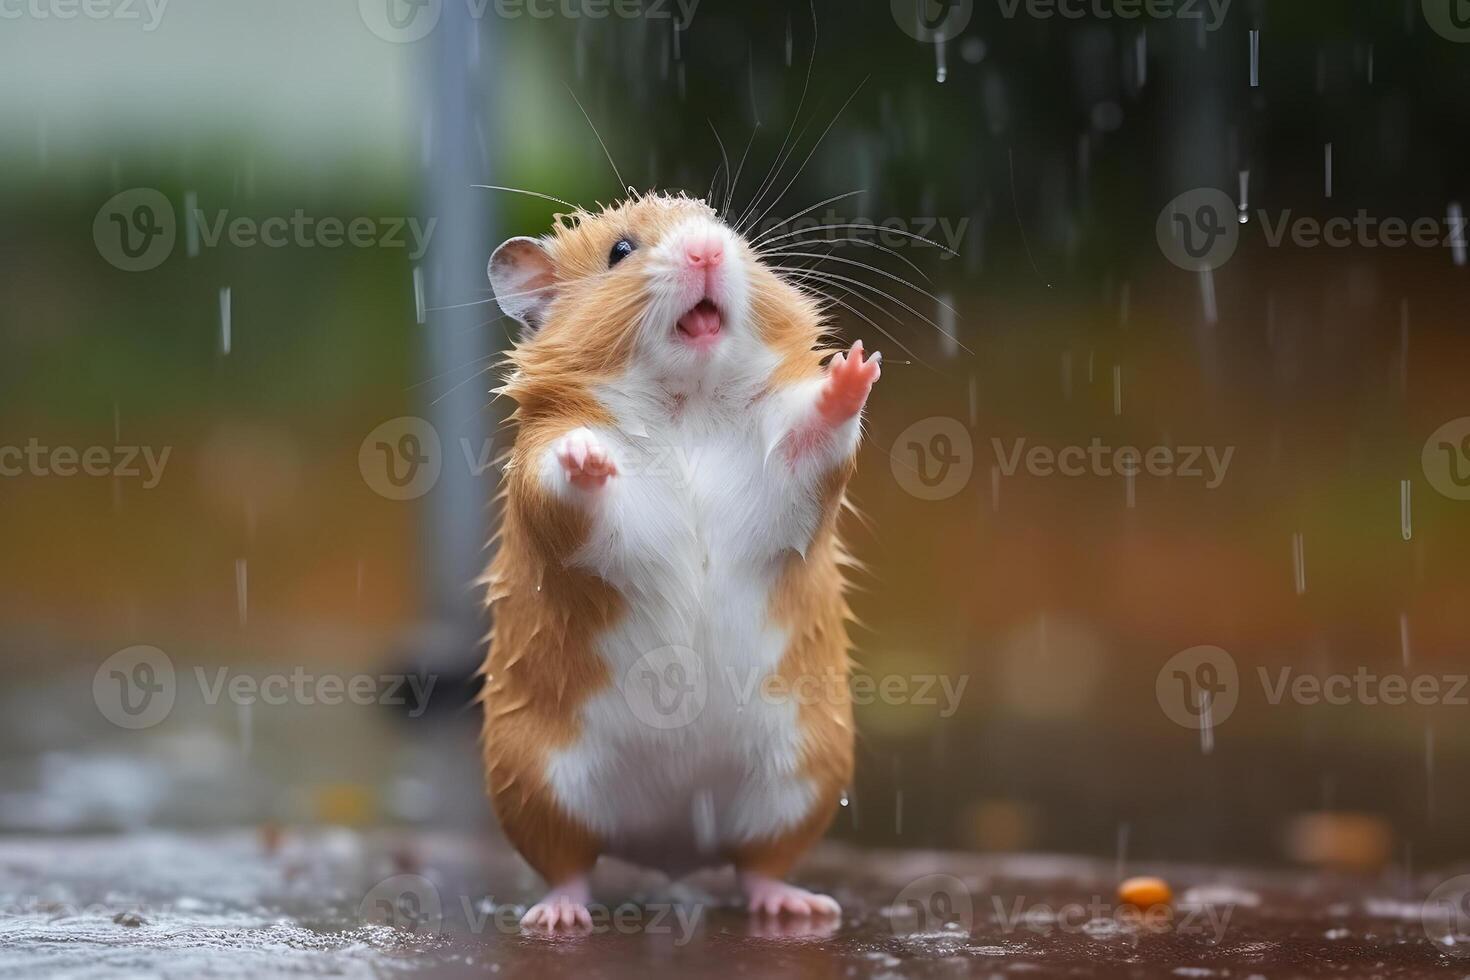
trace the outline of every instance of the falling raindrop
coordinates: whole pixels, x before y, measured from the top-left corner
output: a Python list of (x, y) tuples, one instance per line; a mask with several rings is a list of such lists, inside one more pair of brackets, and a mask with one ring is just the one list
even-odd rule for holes
[(1461, 205), (1457, 202), (1450, 202), (1447, 211), (1447, 218), (1451, 231), (1451, 245), (1453, 262), (1457, 266), (1465, 266), (1467, 259), (1467, 246), (1465, 236), (1466, 224)]
[(945, 82), (947, 77), (947, 42), (943, 36), (936, 39), (935, 47), (936, 57), (936, 81), (941, 84)]
[(1374, 85), (1375, 77), (1375, 47), (1371, 42), (1368, 46), (1367, 63), (1367, 81), (1370, 86)]
[(1203, 688), (1199, 693), (1199, 709), (1201, 753), (1208, 756), (1213, 750), (1215, 743), (1213, 715), (1213, 692)]
[(1434, 733), (1432, 728), (1426, 726), (1425, 735), (1426, 801), (1427, 816), (1432, 818), (1435, 807), (1434, 787), (1435, 749)]
[(1249, 33), (1250, 55), (1250, 87), (1255, 88), (1260, 86), (1259, 63), (1259, 49), (1260, 33), (1259, 29), (1251, 29)]
[(1411, 647), (1410, 628), (1407, 613), (1401, 612), (1399, 619), (1399, 626), (1401, 649), (1401, 659), (1404, 666), (1408, 666), (1411, 661)]
[(794, 41), (792, 17), (788, 14), (786, 29), (784, 56), (785, 66), (789, 68), (792, 64), (793, 60)]
[(958, 353), (959, 344), (956, 320), (957, 316), (952, 295), (946, 292), (939, 295), (938, 299), (938, 308), (936, 312), (936, 319), (940, 335), (940, 344), (942, 353), (947, 357), (955, 357)]
[(185, 193), (184, 213), (186, 237), (186, 256), (193, 259), (200, 254), (200, 242), (198, 222), (196, 218), (198, 211), (197, 192), (190, 190)]
[(219, 292), (220, 349), (223, 355), (228, 356), (232, 349), (232, 301), (231, 287), (222, 287)]
[(1137, 82), (1137, 86), (1140, 90), (1147, 84), (1147, 32), (1142, 30), (1136, 38), (1134, 47), (1135, 71)]
[(253, 703), (248, 700), (242, 700), (237, 706), (238, 739), (242, 757), (249, 760), (253, 747)]
[(417, 324), (422, 325), (426, 322), (426, 306), (425, 302), (423, 276), (421, 267), (415, 266), (412, 270), (412, 278)]
[(1410, 329), (1409, 302), (1405, 296), (1401, 299), (1400, 310), (1400, 351), (1399, 364), (1401, 393), (1406, 393), (1407, 389), (1408, 362)]
[(1294, 532), (1292, 539), (1292, 550), (1295, 592), (1298, 596), (1306, 593), (1306, 575), (1304, 549), (1304, 538), (1302, 532)]
[(1404, 541), (1412, 540), (1411, 489), (1411, 480), (1400, 480), (1401, 498), (1400, 503), (1401, 533)]
[(1218, 310), (1212, 269), (1204, 268), (1199, 271), (1199, 278), (1202, 308), (1202, 314), (1206, 323), (1213, 326), (1218, 323)]
[(248, 604), (248, 571), (246, 559), (240, 558), (235, 561), (235, 577), (237, 612), (238, 624), (243, 627), (247, 624)]
[(1330, 199), (1333, 195), (1333, 145), (1330, 141), (1324, 144), (1324, 184), (1325, 196)]
[(1250, 170), (1240, 170), (1239, 175), (1239, 191), (1238, 220), (1241, 225), (1249, 222), (1249, 190)]
[(718, 841), (715, 800), (711, 791), (704, 790), (697, 793), (693, 801), (692, 814), (693, 833), (697, 849), (702, 853), (711, 853), (716, 849)]
[(1113, 414), (1117, 416), (1121, 415), (1122, 409), (1122, 386), (1121, 365), (1114, 365), (1113, 370)]

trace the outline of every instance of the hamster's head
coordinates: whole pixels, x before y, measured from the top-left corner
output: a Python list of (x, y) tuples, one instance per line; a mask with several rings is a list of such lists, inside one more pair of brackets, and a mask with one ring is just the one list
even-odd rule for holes
[(551, 234), (538, 238), (513, 238), (501, 245), (490, 258), (489, 274), (499, 306), (524, 326), (516, 357), (524, 370), (528, 362), (610, 380), (630, 370), (675, 389), (693, 388), (755, 363), (769, 364), (773, 333), (793, 331), (795, 323), (809, 321), (815, 338), (816, 308), (807, 297), (763, 266), (753, 248), (703, 201), (681, 196), (648, 194), (594, 213), (559, 216)]

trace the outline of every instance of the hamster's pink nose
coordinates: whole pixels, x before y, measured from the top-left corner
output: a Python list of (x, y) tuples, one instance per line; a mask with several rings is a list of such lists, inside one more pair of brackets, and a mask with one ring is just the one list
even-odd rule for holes
[(724, 254), (723, 242), (718, 235), (712, 234), (692, 235), (685, 245), (685, 252), (690, 265), (698, 268), (718, 266), (722, 262)]

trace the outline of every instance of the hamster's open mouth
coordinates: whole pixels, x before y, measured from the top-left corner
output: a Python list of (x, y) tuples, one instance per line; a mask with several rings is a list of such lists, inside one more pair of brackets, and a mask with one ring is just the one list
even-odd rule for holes
[(704, 347), (710, 346), (717, 341), (723, 326), (723, 316), (719, 308), (709, 299), (704, 299), (677, 319), (677, 330), (682, 339), (697, 346)]

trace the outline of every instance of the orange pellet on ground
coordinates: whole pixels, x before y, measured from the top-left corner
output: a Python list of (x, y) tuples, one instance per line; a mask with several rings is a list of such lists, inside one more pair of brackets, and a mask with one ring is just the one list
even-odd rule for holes
[(1135, 877), (1123, 881), (1118, 888), (1118, 896), (1121, 902), (1143, 909), (1147, 909), (1160, 904), (1168, 904), (1172, 898), (1172, 891), (1165, 881), (1156, 877)]

